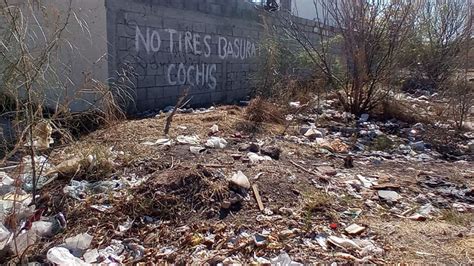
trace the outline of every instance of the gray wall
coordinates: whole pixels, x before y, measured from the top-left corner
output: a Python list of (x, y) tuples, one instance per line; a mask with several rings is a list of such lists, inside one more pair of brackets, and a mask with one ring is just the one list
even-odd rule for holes
[[(66, 30), (63, 35), (64, 40), (61, 44), (58, 51), (59, 55), (59, 61), (56, 65), (58, 76), (61, 77), (61, 84), (65, 89), (54, 90), (52, 87), (48, 94), (48, 98), (52, 100), (50, 105), (54, 106), (58, 99), (63, 102), (68, 103), (70, 110), (77, 112), (87, 110), (97, 107), (100, 97), (95, 91), (95, 86), (98, 83), (106, 84), (108, 79), (108, 54), (106, 23), (106, 13), (104, 0), (72, 0), (72, 9), (73, 15), (69, 18), (69, 22)], [(69, 1), (59, 0), (54, 0), (44, 4), (49, 11), (54, 15), (56, 11), (64, 17), (67, 13)]]
[(114, 78), (123, 69), (132, 69), (136, 74), (133, 80), (136, 86), (136, 111), (142, 111), (174, 105), (185, 88), (189, 88), (193, 106), (229, 102), (245, 97), (251, 88), (250, 77), (256, 69), (256, 60), (258, 41), (262, 31), (257, 10), (252, 4), (239, 0), (106, 0), (108, 37), (110, 44), (109, 74)]

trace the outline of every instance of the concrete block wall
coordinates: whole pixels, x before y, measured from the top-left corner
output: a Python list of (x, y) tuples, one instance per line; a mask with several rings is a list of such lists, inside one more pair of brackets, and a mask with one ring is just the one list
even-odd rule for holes
[(258, 43), (262, 30), (259, 20), (258, 12), (252, 4), (241, 0), (106, 0), (107, 16), (107, 26), (109, 45), (109, 74), (112, 78), (123, 68), (131, 69), (135, 74), (132, 81), (135, 85), (135, 109), (130, 112), (139, 112), (175, 104), (184, 89), (188, 88), (192, 106), (231, 102), (245, 97), (251, 89), (251, 73), (256, 71), (256, 63)]
[[(134, 73), (133, 78), (135, 102), (128, 112), (139, 112), (156, 109), (175, 104), (180, 95), (187, 88), (192, 99), (190, 103), (195, 106), (219, 103), (229, 103), (246, 97), (252, 88), (251, 79), (257, 69), (259, 39), (264, 35), (261, 15), (272, 17), (269, 13), (257, 9), (255, 5), (245, 0), (106, 0), (107, 20), (107, 30), (109, 46), (109, 76), (113, 80), (122, 69), (127, 69)], [(314, 40), (316, 22), (305, 19), (294, 17), (294, 21)]]

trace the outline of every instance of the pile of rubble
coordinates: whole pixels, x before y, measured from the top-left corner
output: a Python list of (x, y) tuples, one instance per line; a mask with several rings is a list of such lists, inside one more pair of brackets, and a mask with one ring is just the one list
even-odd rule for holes
[[(159, 137), (165, 121), (164, 115), (142, 120), (125, 122), (115, 127), (97, 132), (77, 143), (82, 153), (71, 153), (72, 146), (49, 156), (36, 157), (39, 176), (38, 188), (43, 192), (32, 204), (31, 160), (26, 159), (20, 164), (4, 168), (0, 171), (0, 249), (3, 257), (13, 262), (50, 262), (61, 265), (85, 265), (95, 263), (167, 262), (172, 263), (249, 263), (282, 265), (321, 262), (394, 263), (391, 250), (396, 243), (387, 243), (390, 232), (380, 233), (372, 223), (403, 220), (421, 222), (438, 221), (447, 210), (473, 217), (474, 197), (472, 157), (473, 151), (473, 134), (465, 133), (463, 142), (458, 143), (458, 153), (449, 156), (457, 162), (448, 162), (445, 155), (423, 138), (430, 126), (419, 123), (410, 125), (395, 120), (378, 121), (365, 114), (359, 117), (335, 110), (331, 101), (326, 101), (322, 107), (325, 113), (312, 112), (286, 115), (287, 125), (269, 125), (259, 133), (236, 131), (236, 124), (242, 122), (244, 109), (221, 107), (207, 110), (184, 112), (176, 116), (171, 135)], [(473, 239), (472, 221), (459, 229), (463, 238)], [(81, 147), (99, 141), (103, 151)], [(417, 251), (421, 262), (428, 251)], [(474, 256), (474, 247), (469, 245), (466, 252)], [(290, 108), (298, 108), (300, 103), (290, 103)], [(453, 168), (458, 179), (453, 179)]]

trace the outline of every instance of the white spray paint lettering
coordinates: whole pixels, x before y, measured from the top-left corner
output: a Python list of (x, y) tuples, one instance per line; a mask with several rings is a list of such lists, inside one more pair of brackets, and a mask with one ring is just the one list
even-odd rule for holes
[[(211, 64), (202, 63), (189, 65), (182, 63), (176, 64), (169, 64), (166, 68), (167, 81), (169, 85), (183, 85), (188, 84), (194, 86), (206, 86), (210, 89), (215, 89), (217, 85), (217, 80), (215, 75), (217, 71), (217, 66), (215, 63)], [(181, 32), (174, 29), (166, 29), (161, 31), (162, 34), (167, 35), (169, 41), (167, 44), (170, 53), (174, 54), (181, 53), (192, 54), (209, 58), (213, 55), (211, 47), (213, 38), (210, 34), (203, 35), (189, 31)], [(216, 36), (217, 46), (217, 55), (221, 60), (236, 59), (244, 60), (256, 56), (256, 46), (254, 42), (244, 38), (229, 38), (221, 36)], [(162, 40), (166, 40), (160, 35), (160, 31), (154, 30), (147, 27), (143, 32), (140, 27), (136, 26), (135, 46), (138, 53), (143, 47), (148, 54), (160, 52), (164, 47)]]

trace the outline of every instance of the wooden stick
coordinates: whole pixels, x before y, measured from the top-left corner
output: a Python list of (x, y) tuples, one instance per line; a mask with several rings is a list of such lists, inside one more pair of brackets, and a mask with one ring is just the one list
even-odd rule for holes
[(295, 162), (291, 160), (290, 161), (291, 163), (299, 169), (310, 174), (317, 176), (320, 180), (327, 181), (327, 178), (322, 176), (318, 173), (314, 171), (309, 170), (300, 165)]
[(171, 113), (172, 114), (169, 114), (166, 120), (166, 122), (164, 130), (164, 135), (167, 136), (168, 136), (172, 121), (175, 114), (187, 96), (189, 89), (185, 89), (183, 93), (178, 100), (174, 108)]
[(256, 200), (258, 204), (259, 210), (262, 211), (264, 210), (263, 202), (262, 201), (259, 193), (258, 186), (259, 185), (255, 184), (253, 185), (252, 186), (252, 187)]

